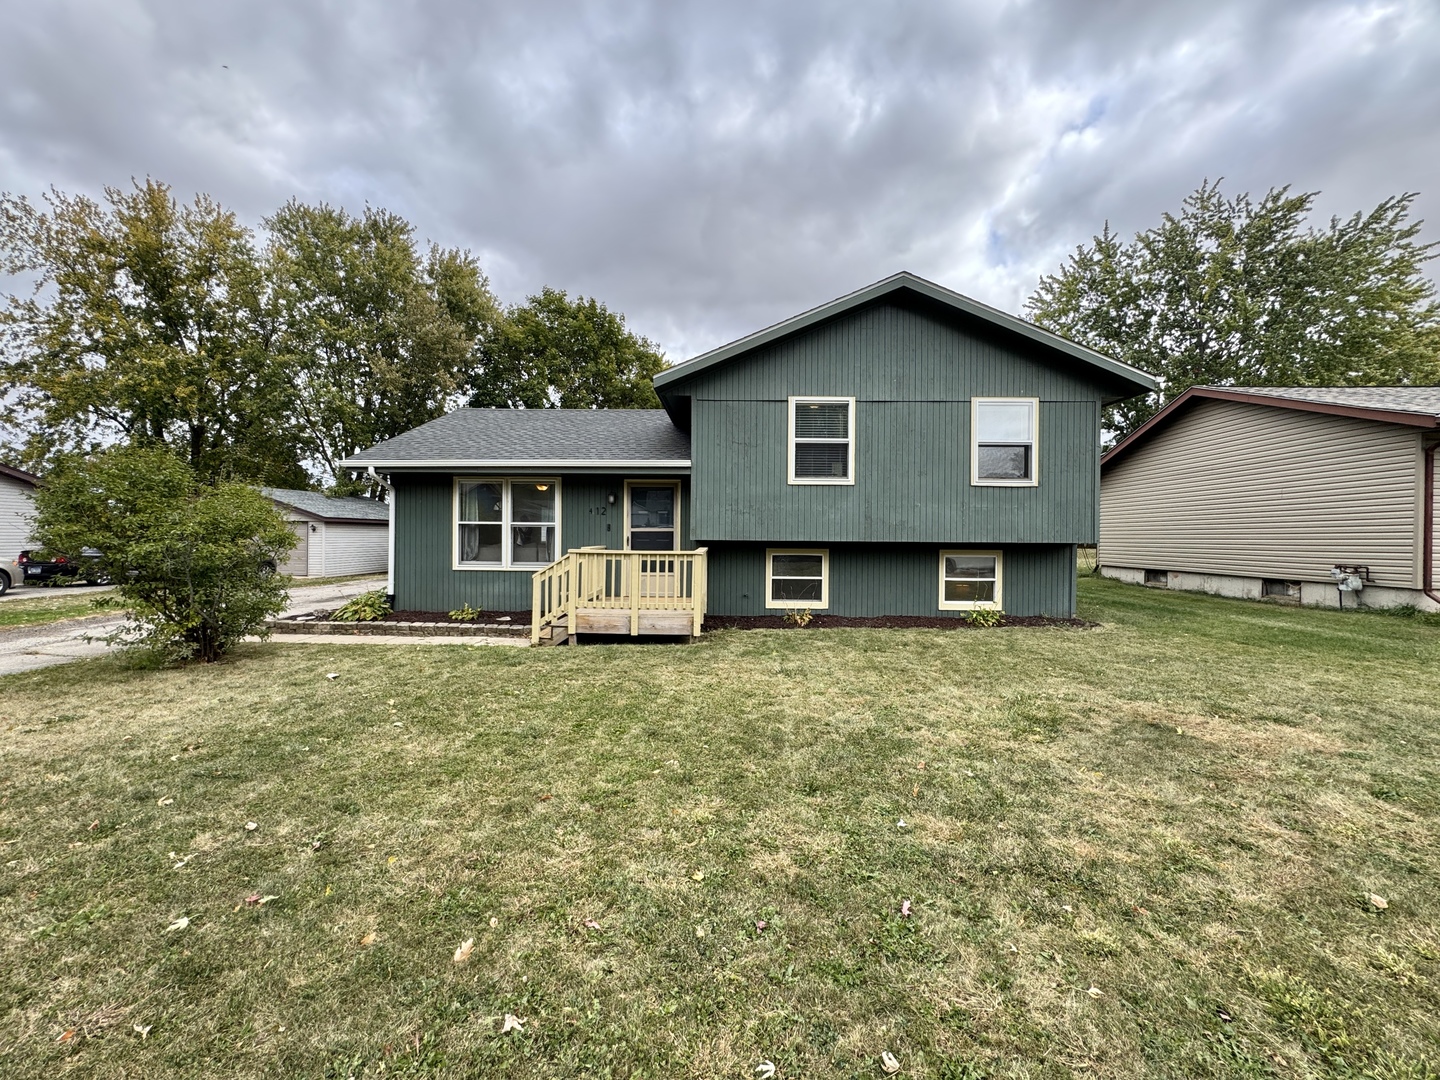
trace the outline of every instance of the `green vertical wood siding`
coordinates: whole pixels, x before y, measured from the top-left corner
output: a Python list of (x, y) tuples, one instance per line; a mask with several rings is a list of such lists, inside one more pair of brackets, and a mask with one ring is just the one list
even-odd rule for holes
[[(830, 545), (830, 605), (824, 612), (849, 616), (914, 615), (963, 617), (965, 612), (938, 608), (940, 545)], [(1075, 548), (1070, 545), (1003, 546), (1003, 608), (1011, 615), (1073, 617), (1075, 610)], [(711, 546), (709, 561), (709, 613), (720, 615), (762, 615), (779, 613), (765, 606), (765, 545), (723, 543)]]
[[(695, 533), (704, 541), (1003, 543), (1094, 543), (1097, 535), (1098, 440), (1103, 391), (1088, 375), (1037, 346), (1005, 339), (981, 324), (967, 325), (890, 302), (855, 312), (673, 387), (670, 393), (691, 395)], [(970, 400), (980, 395), (1039, 398), (1039, 486), (1026, 489), (970, 485)], [(855, 485), (791, 486), (787, 480), (788, 397), (796, 394), (857, 397)]]
[[(531, 570), (453, 570), (453, 476), (438, 474), (395, 474), (390, 478), (394, 487), (395, 541), (395, 605), (398, 610), (449, 611), (467, 604), (485, 610), (528, 610), (531, 604)], [(623, 546), (625, 482), (647, 479), (643, 477), (607, 476), (560, 477), (561, 514), (560, 527), (561, 551), (597, 545), (618, 549)], [(681, 549), (693, 549), (688, 480), (681, 480)], [(612, 507), (607, 503), (607, 495), (613, 492), (618, 502)], [(655, 478), (655, 483), (668, 482), (674, 478)]]

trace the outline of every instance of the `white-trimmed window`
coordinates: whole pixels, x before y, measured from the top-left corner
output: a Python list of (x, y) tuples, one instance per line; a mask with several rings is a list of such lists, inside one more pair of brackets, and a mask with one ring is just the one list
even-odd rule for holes
[(789, 397), (788, 479), (790, 484), (837, 485), (854, 485), (854, 429), (856, 402), (854, 397)]
[(1037, 484), (1038, 432), (1038, 398), (975, 398), (972, 403), (972, 483), (976, 485), (1033, 486)]
[(951, 550), (939, 552), (939, 608), (967, 610), (1002, 607), (1003, 565), (1002, 552), (994, 550)]
[(534, 569), (552, 563), (559, 555), (559, 482), (552, 479), (514, 479), (462, 478), (455, 480), (454, 497), (455, 541), (455, 569)]
[(828, 571), (828, 550), (769, 549), (766, 553), (766, 608), (824, 608), (829, 606)]

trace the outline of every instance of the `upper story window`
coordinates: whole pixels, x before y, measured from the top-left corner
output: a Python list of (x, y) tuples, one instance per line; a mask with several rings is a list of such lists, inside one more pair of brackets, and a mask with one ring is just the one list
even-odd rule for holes
[(854, 483), (854, 428), (856, 399), (852, 397), (790, 397), (789, 402), (789, 446), (788, 479), (791, 484), (831, 484), (850, 485)]
[(558, 536), (559, 516), (558, 481), (552, 480), (461, 479), (455, 484), (455, 567), (460, 568), (506, 569), (543, 567), (556, 559), (559, 548)]
[(972, 405), (972, 483), (977, 485), (1032, 486), (1037, 485), (1038, 400), (1030, 398), (975, 398)]

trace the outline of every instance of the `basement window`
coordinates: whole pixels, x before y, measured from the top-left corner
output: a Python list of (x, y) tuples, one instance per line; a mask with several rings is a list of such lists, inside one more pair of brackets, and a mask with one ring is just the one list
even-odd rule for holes
[(771, 608), (828, 608), (828, 550), (786, 550), (772, 549), (766, 551), (767, 578), (766, 607)]
[(852, 397), (790, 397), (789, 402), (789, 446), (788, 479), (790, 484), (833, 485), (854, 485), (854, 427), (856, 399)]
[(1033, 486), (1037, 485), (1037, 434), (1038, 398), (975, 398), (972, 404), (972, 483), (976, 485), (1003, 486)]
[(1144, 583), (1146, 586), (1168, 588), (1168, 572), (1163, 570), (1154, 570), (1148, 569), (1144, 571)]
[(455, 482), (454, 507), (456, 525), (454, 565), (456, 569), (536, 569), (555, 561), (559, 547), (559, 485), (557, 480), (531, 479), (462, 479)]
[(1301, 583), (1297, 581), (1274, 579), (1262, 579), (1261, 598), (1283, 603), (1299, 603), (1301, 596)]
[(940, 586), (939, 607), (943, 610), (969, 610), (989, 608), (998, 609), (1002, 607), (1002, 553), (998, 551), (940, 551)]

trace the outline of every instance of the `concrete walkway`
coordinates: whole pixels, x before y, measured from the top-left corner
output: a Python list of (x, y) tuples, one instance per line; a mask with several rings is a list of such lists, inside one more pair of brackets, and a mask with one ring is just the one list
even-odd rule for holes
[[(0, 676), (34, 670), (76, 660), (106, 655), (112, 648), (101, 640), (86, 640), (104, 637), (124, 622), (123, 615), (98, 614), (44, 625), (0, 630)], [(320, 586), (296, 586), (290, 590), (287, 614), (334, 606), (362, 593), (384, 587), (384, 578), (367, 578)], [(103, 589), (68, 589), (61, 590), (44, 590), (43, 595), (49, 598), (95, 594)], [(425, 639), (409, 638), (396, 641), (416, 643)], [(342, 638), (348, 643), (356, 638)], [(444, 639), (453, 644), (456, 639)]]

